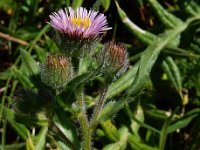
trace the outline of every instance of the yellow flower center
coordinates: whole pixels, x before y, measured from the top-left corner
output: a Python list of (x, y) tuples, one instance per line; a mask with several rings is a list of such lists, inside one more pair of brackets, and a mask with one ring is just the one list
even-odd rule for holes
[(78, 27), (82, 26), (83, 30), (84, 29), (89, 26), (90, 26), (91, 23), (89, 17), (83, 17), (85, 18), (77, 17), (74, 17), (70, 18), (71, 23), (75, 26), (79, 26)]

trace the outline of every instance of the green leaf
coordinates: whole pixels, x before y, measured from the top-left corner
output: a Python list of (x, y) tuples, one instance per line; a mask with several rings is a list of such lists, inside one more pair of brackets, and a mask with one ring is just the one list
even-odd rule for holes
[(134, 96), (138, 94), (146, 85), (148, 81), (151, 70), (151, 68), (152, 68), (160, 53), (167, 45), (169, 43), (173, 40), (175, 36), (179, 35), (186, 27), (187, 26), (183, 26), (179, 28), (174, 30), (170, 30), (165, 34), (158, 38), (150, 45), (148, 47), (144, 52), (141, 57), (139, 68), (131, 88), (128, 92), (130, 96), (131, 95)]
[(128, 139), (128, 142), (132, 148), (132, 149), (137, 150), (158, 150), (158, 148), (149, 146), (150, 145), (145, 144), (138, 140), (138, 138), (134, 135), (130, 135)]
[(36, 137), (36, 143), (35, 144), (36, 150), (41, 150), (45, 149), (46, 141), (46, 136), (48, 129), (49, 128), (45, 126), (44, 128), (43, 126), (39, 133)]
[(168, 117), (168, 115), (167, 115), (169, 112), (163, 110), (155, 109), (151, 109), (149, 110), (145, 110), (146, 115), (149, 115), (147, 117), (151, 118), (155, 118), (158, 122), (158, 120), (162, 121), (161, 120), (163, 121), (167, 119)]
[(189, 59), (189, 57), (193, 58), (197, 58), (200, 56), (191, 51), (188, 51), (188, 50), (176, 47), (167, 47), (163, 52), (168, 55), (170, 56), (183, 57), (183, 58), (188, 57)]
[(78, 76), (71, 80), (67, 85), (64, 91), (65, 92), (63, 92), (59, 95), (60, 97), (59, 96), (58, 103), (62, 106), (66, 106), (66, 104), (70, 106), (72, 106), (70, 105), (74, 102), (73, 95), (76, 90), (76, 88), (82, 84), (86, 83), (87, 81), (92, 80), (93, 77), (95, 76), (96, 72), (92, 72), (90, 73), (85, 73)]
[(125, 101), (121, 100), (119, 101), (111, 101), (107, 103), (109, 104), (106, 104), (104, 108), (103, 108), (101, 112), (98, 116), (97, 122), (102, 122), (107, 120), (113, 117), (117, 111), (118, 111), (123, 108), (126, 103)]
[(37, 136), (33, 136), (29, 135), (28, 139), (26, 141), (26, 149), (29, 150), (44, 150), (46, 145), (46, 136), (48, 129), (48, 127), (42, 127), (39, 132)]
[(18, 134), (19, 135), (20, 135), (22, 139), (26, 140), (28, 137), (29, 130), (23, 125), (19, 123), (17, 123), (14, 119), (14, 113), (9, 109), (4, 107), (3, 112), (4, 116), (8, 121), (13, 128)]
[(101, 0), (96, 0), (92, 7), (92, 10), (98, 11), (101, 4)]
[(75, 9), (81, 6), (83, 2), (83, 0), (73, 0), (72, 7)]
[(106, 137), (111, 141), (116, 141), (114, 142), (118, 141), (118, 137), (117, 132), (118, 131), (114, 124), (112, 124), (111, 120), (107, 120), (107, 121), (101, 123), (101, 126), (104, 132)]
[(40, 69), (37, 63), (36, 62), (29, 53), (22, 49), (21, 48), (20, 53), (22, 61), (27, 68), (30, 72), (31, 75), (37, 75), (39, 73)]
[(120, 140), (116, 142), (111, 144), (106, 145), (103, 149), (104, 150), (124, 150), (126, 149), (127, 141), (129, 135), (128, 128), (124, 126), (120, 128), (117, 133), (119, 139)]
[(138, 120), (143, 123), (144, 121), (144, 113), (142, 107), (141, 108), (140, 104), (138, 104), (136, 109), (134, 111), (134, 115), (133, 113), (134, 117), (133, 119), (130, 115), (131, 123), (131, 125), (130, 125), (132, 132), (136, 134), (137, 135), (139, 135), (140, 124), (134, 120), (134, 118)]
[(101, 0), (101, 3), (105, 11), (107, 11), (109, 8), (111, 0)]
[(37, 150), (33, 143), (33, 139), (29, 136), (27, 140), (26, 141), (26, 150)]
[[(45, 44), (47, 48), (48, 48), (51, 53), (58, 52), (59, 52), (58, 48), (56, 44), (53, 40), (53, 39), (46, 35), (45, 36), (45, 41), (46, 43)], [(57, 50), (57, 51), (56, 52), (56, 50)]]
[(24, 87), (29, 88), (33, 88), (34, 85), (33, 85), (28, 76), (26, 71), (28, 70), (23, 66), (25, 65), (22, 64), (20, 69), (17, 69), (14, 65), (12, 68), (14, 75), (15, 73), (15, 78), (20, 81), (20, 82)]
[(12, 68), (10, 68), (2, 72), (0, 72), (0, 80), (7, 80), (8, 78), (12, 78), (15, 74), (13, 72)]
[(125, 109), (128, 115), (131, 120), (131, 126), (130, 126), (132, 130), (132, 131), (137, 138), (140, 139), (139, 134), (139, 128), (142, 127), (143, 127), (151, 131), (154, 131), (155, 133), (159, 133), (159, 130), (156, 129), (149, 125), (144, 122), (144, 112), (142, 108), (139, 104), (137, 105), (136, 110), (134, 107), (134, 112), (131, 111), (128, 105), (128, 103), (125, 107)]
[(15, 116), (15, 120), (20, 123), (30, 126), (48, 126), (48, 118), (47, 120), (46, 115), (44, 112), (40, 112), (38, 113), (33, 115), (25, 114), (16, 114)]
[(16, 68), (17, 67), (13, 65), (13, 66), (3, 72), (0, 73), (0, 80), (7, 80), (9, 78), (14, 78), (18, 79), (23, 86), (26, 87), (32, 88), (33, 86), (33, 85), (27, 75), (27, 72), (26, 74), (23, 72), (28, 71), (24, 69), (23, 64), (22, 67), (21, 66), (20, 70)]
[(179, 108), (175, 109), (172, 113), (166, 120), (163, 126), (162, 127), (160, 134), (159, 141), (159, 148), (160, 150), (164, 150), (167, 138), (168, 133), (167, 132), (169, 126), (175, 113), (176, 113), (178, 109)]
[(129, 87), (130, 87), (132, 83), (134, 80), (134, 78), (136, 74), (138, 68), (138, 64), (135, 65), (131, 68), (121, 77), (113, 83), (112, 83), (110, 87), (107, 95), (107, 99), (109, 99), (119, 94), (124, 91)]
[(186, 12), (194, 16), (199, 16), (200, 10), (200, 6), (194, 1), (185, 1), (184, 4), (184, 8)]
[(165, 26), (169, 28), (173, 28), (177, 27), (177, 26), (182, 24), (183, 22), (178, 18), (171, 13), (169, 12), (159, 4), (157, 0), (148, 0), (148, 1), (150, 5), (151, 6), (158, 17)]
[(46, 49), (43, 48), (37, 45), (35, 47), (36, 54), (37, 52), (38, 59), (40, 62), (44, 61), (47, 55), (47, 53)]
[(161, 51), (164, 47), (166, 43), (165, 43), (164, 39), (157, 39), (146, 49), (142, 55), (140, 62), (140, 63), (136, 76), (132, 85), (131, 89), (128, 90), (128, 93), (132, 95), (136, 95), (138, 93), (142, 90), (143, 90), (146, 84), (149, 79), (150, 72), (157, 58)]
[(111, 111), (115, 109), (113, 108), (116, 107), (116, 102), (115, 101), (111, 101), (107, 103), (104, 107), (100, 114), (99, 116), (98, 114), (98, 120), (99, 122), (103, 122), (111, 118), (114, 112)]
[(182, 88), (181, 77), (180, 72), (178, 67), (175, 63), (171, 57), (167, 57), (163, 62), (162, 67), (163, 65), (163, 68), (165, 71), (169, 79), (179, 94), (182, 95), (181, 92)]
[(168, 127), (167, 132), (167, 133), (171, 133), (177, 130), (177, 129), (181, 129), (187, 126), (193, 119), (194, 118), (198, 116), (199, 116), (200, 112), (200, 109), (199, 108), (195, 108), (197, 109), (194, 109), (186, 113), (185, 116), (182, 117), (175, 121)]
[[(20, 149), (18, 150), (23, 149), (25, 148), (25, 143), (19, 143), (15, 144), (9, 144), (5, 145), (5, 149), (8, 150), (17, 150)], [(2, 150), (3, 148), (0, 144), (0, 149)]]
[(140, 28), (130, 20), (124, 11), (120, 8), (119, 4), (115, 1), (116, 3), (117, 8), (118, 12), (119, 15), (122, 21), (126, 26), (130, 32), (131, 33), (134, 35), (140, 40), (147, 44), (151, 43), (156, 37), (155, 35), (151, 33)]
[[(70, 148), (66, 146), (63, 142), (59, 141), (57, 142), (59, 147), (63, 150), (72, 150)], [(58, 147), (58, 149), (59, 149), (59, 148)]]
[(22, 62), (26, 67), (28, 69), (30, 78), (31, 78), (36, 85), (40, 85), (40, 80), (39, 75), (38, 77), (40, 71), (40, 67), (39, 66), (29, 53), (22, 49), (21, 48), (20, 53), (22, 61)]
[(70, 120), (69, 121), (65, 113), (65, 112), (60, 109), (57, 109), (56, 112), (56, 116), (54, 117), (54, 121), (56, 125), (59, 129), (70, 141), (70, 142), (74, 144), (74, 147), (79, 148), (80, 148), (80, 144), (78, 138), (77, 131), (74, 125), (74, 124), (71, 123)]

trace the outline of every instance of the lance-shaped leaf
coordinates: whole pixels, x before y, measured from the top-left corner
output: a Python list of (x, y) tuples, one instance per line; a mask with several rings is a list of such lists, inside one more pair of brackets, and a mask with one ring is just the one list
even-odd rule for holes
[[(78, 138), (77, 131), (74, 125), (75, 124), (72, 124), (68, 118), (65, 113), (62, 109), (57, 109), (56, 111), (56, 115), (54, 117), (54, 121), (57, 128), (58, 128), (59, 132), (58, 132), (60, 136), (60, 138), (67, 138), (69, 140), (67, 144), (67, 146), (71, 146), (71, 148), (76, 149), (80, 148), (80, 144)], [(65, 142), (67, 141), (62, 141)], [(60, 134), (62, 134), (61, 136)]]
[(200, 10), (200, 6), (194, 1), (185, 1), (183, 5), (183, 9), (188, 13), (194, 16), (199, 16)]
[(128, 115), (131, 121), (131, 123), (130, 127), (133, 133), (139, 138), (139, 130), (141, 126), (140, 123), (136, 122), (138, 121), (142, 123), (144, 122), (144, 113), (142, 108), (139, 103), (138, 103), (135, 109), (134, 108), (134, 112), (132, 112), (129, 106), (126, 106), (125, 108)]
[(112, 0), (101, 0), (101, 3), (104, 8), (104, 9), (106, 12), (109, 8), (111, 1)]
[(171, 43), (171, 40), (173, 40), (175, 36), (179, 35), (187, 26), (186, 24), (185, 26), (181, 26), (180, 28), (173, 30), (168, 31), (168, 32), (157, 39), (146, 49), (142, 55), (140, 62), (140, 63), (137, 74), (131, 88), (128, 92), (128, 94), (134, 96), (138, 94), (145, 86), (148, 81), (149, 76), (152, 68), (160, 53), (167, 45)]
[(40, 73), (40, 68), (39, 66), (29, 53), (22, 49), (21, 48), (20, 52), (22, 63), (25, 65), (29, 72), (29, 75), (33, 82), (36, 86), (40, 86), (41, 82), (40, 83), (39, 71)]
[(197, 109), (194, 109), (188, 112), (182, 117), (176, 120), (171, 123), (167, 130), (167, 133), (171, 133), (179, 129), (181, 129), (185, 127), (196, 117), (200, 115), (200, 110), (199, 108), (195, 108)]
[(130, 20), (126, 14), (120, 7), (118, 3), (116, 1), (116, 5), (117, 7), (118, 13), (122, 21), (133, 35), (134, 35), (139, 39), (145, 43), (148, 44), (152, 42), (156, 37), (155, 35), (151, 33), (140, 28)]
[(151, 6), (158, 17), (165, 26), (169, 28), (174, 28), (183, 23), (182, 21), (171, 13), (169, 12), (160, 5), (157, 1), (158, 0), (148, 0), (148, 1), (150, 5)]
[(167, 57), (164, 61), (162, 65), (169, 79), (179, 94), (182, 95), (181, 92), (182, 88), (181, 77), (180, 72), (177, 65), (175, 63), (171, 57)]
[(4, 107), (3, 110), (4, 117), (5, 117), (13, 128), (18, 134), (22, 139), (26, 140), (28, 137), (29, 130), (25, 127), (27, 126), (21, 125), (23, 124), (17, 123), (14, 119), (14, 114), (10, 109), (6, 108), (3, 106)]
[(101, 127), (105, 135), (110, 141), (114, 141), (114, 142), (118, 141), (118, 137), (117, 132), (118, 131), (116, 127), (111, 121), (112, 120), (108, 120), (106, 121), (101, 123)]
[(74, 9), (80, 7), (82, 5), (83, 1), (84, 0), (73, 0), (72, 6)]
[(124, 126), (120, 128), (117, 133), (119, 140), (117, 142), (106, 145), (103, 149), (104, 150), (124, 150), (126, 149), (127, 141), (129, 135), (128, 128)]
[(120, 78), (111, 84), (111, 85), (108, 92), (107, 97), (108, 99), (113, 97), (119, 94), (127, 89), (132, 83), (136, 74), (138, 68), (138, 64), (135, 65), (131, 68)]
[(44, 150), (45, 149), (46, 141), (46, 136), (48, 129), (49, 128), (45, 126), (43, 127), (42, 127), (39, 133), (36, 137), (36, 141), (35, 144), (36, 150)]
[(132, 149), (137, 150), (160, 150), (156, 147), (153, 147), (149, 145), (145, 144), (141, 141), (134, 135), (130, 135), (128, 138), (128, 142), (132, 148)]

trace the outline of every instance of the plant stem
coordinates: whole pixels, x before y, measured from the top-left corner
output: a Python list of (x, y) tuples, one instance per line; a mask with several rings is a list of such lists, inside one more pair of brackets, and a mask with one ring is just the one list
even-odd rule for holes
[(78, 90), (77, 98), (78, 100), (78, 104), (81, 110), (80, 114), (78, 116), (79, 121), (82, 133), (83, 139), (82, 138), (83, 142), (83, 150), (91, 150), (91, 137), (89, 124), (86, 112), (85, 104), (84, 99), (83, 89), (83, 85), (81, 85)]
[(18, 38), (14, 37), (11, 36), (11, 35), (3, 33), (4, 32), (0, 32), (0, 37), (5, 39), (9, 41), (12, 41), (20, 44), (24, 46), (28, 46), (29, 44), (29, 43)]
[(9, 78), (6, 83), (5, 88), (5, 92), (4, 90), (3, 96), (1, 101), (0, 114), (0, 124), (1, 126), (2, 117), (4, 104), (5, 104), (6, 97), (7, 95), (6, 96), (8, 89), (9, 85), (11, 81), (11, 78)]
[(177, 107), (167, 119), (164, 124), (160, 132), (159, 145), (159, 150), (164, 150), (165, 148), (167, 138), (168, 132), (167, 134), (167, 130), (172, 120), (172, 118), (174, 115), (179, 109), (179, 107)]
[(98, 122), (98, 116), (101, 112), (104, 105), (106, 99), (106, 95), (108, 91), (109, 86), (107, 84), (104, 89), (103, 89), (101, 94), (100, 97), (96, 103), (92, 117), (91, 121), (90, 121), (91, 135), (93, 131), (96, 127), (98, 123), (97, 120)]
[(2, 130), (3, 128), (2, 132), (3, 131), (2, 136), (1, 145), (3, 150), (5, 148), (6, 136), (6, 131), (7, 123), (7, 119), (5, 119), (3, 123), (3, 127)]

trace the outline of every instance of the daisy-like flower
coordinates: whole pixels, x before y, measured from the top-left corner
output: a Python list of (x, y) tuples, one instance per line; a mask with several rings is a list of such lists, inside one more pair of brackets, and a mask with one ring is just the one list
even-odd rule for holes
[(68, 34), (70, 36), (75, 38), (79, 38), (83, 39), (92, 38), (96, 36), (109, 30), (107, 20), (105, 15), (104, 17), (104, 14), (99, 13), (95, 11), (91, 10), (88, 11), (86, 8), (81, 7), (75, 10), (70, 7), (67, 9), (62, 9), (57, 12), (58, 13), (55, 12), (50, 15), (50, 25), (55, 29), (62, 33)]
[(111, 28), (108, 27), (108, 24), (107, 19), (105, 15), (100, 13), (93, 10), (89, 10), (89, 11), (85, 8), (81, 7), (75, 10), (70, 7), (68, 8), (62, 9), (57, 12), (52, 13), (50, 16), (50, 20), (49, 24), (55, 29), (55, 40), (59, 48), (65, 52), (68, 56), (77, 57), (81, 57), (81, 56), (90, 54), (92, 49), (93, 49), (96, 44), (101, 38), (102, 33), (104, 33)]

